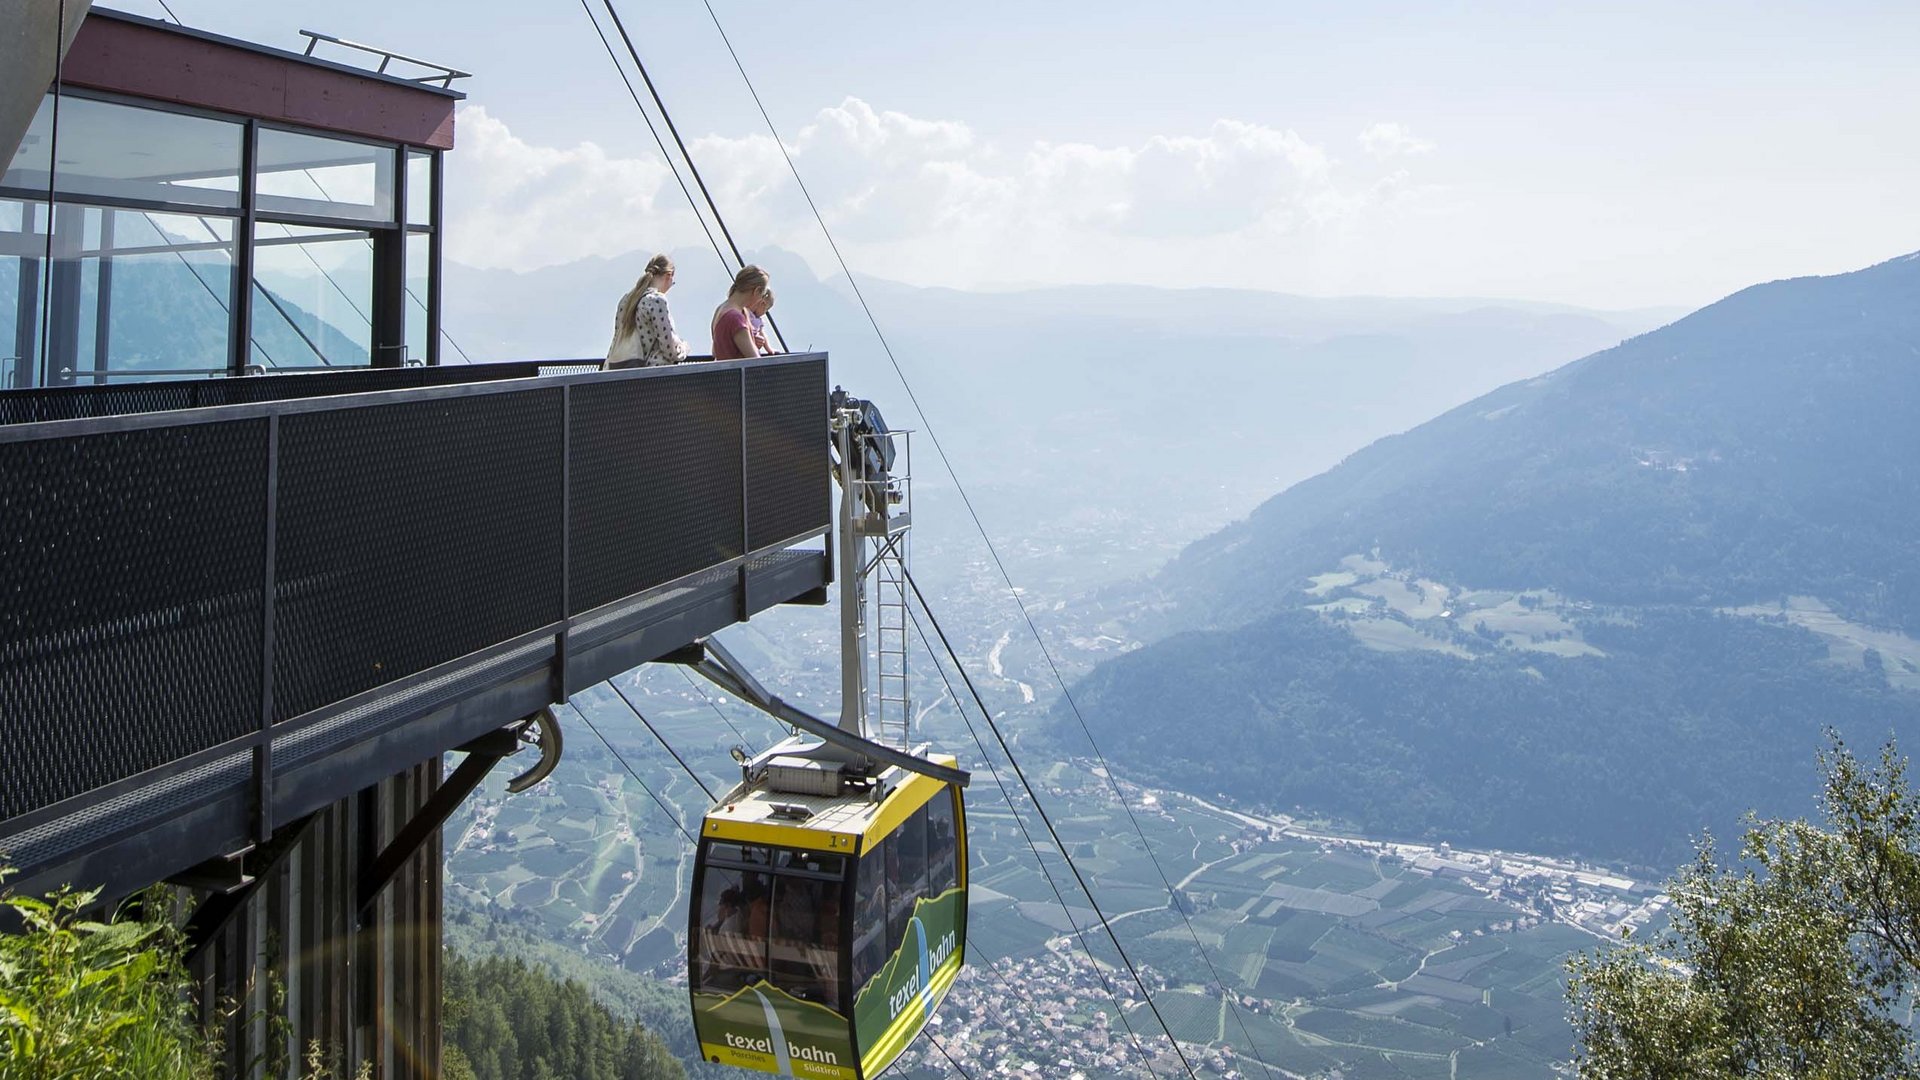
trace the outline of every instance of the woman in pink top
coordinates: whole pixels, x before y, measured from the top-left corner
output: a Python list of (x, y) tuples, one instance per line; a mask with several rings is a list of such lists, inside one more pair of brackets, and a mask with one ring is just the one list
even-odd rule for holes
[(751, 310), (769, 288), (769, 274), (757, 266), (747, 265), (736, 274), (726, 301), (714, 313), (711, 323), (713, 342), (712, 354), (715, 360), (729, 360), (753, 357), (760, 355), (751, 333)]

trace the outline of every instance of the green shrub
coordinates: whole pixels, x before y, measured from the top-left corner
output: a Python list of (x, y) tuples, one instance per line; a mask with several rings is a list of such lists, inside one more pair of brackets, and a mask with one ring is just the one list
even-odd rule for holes
[(181, 959), (178, 934), (169, 923), (127, 917), (103, 924), (83, 917), (98, 894), (64, 889), (43, 900), (0, 892), (0, 908), (10, 909), (23, 925), (20, 933), (0, 936), (0, 1080), (210, 1080), (216, 1073), (216, 1045), (197, 1024), (189, 993), (191, 980)]

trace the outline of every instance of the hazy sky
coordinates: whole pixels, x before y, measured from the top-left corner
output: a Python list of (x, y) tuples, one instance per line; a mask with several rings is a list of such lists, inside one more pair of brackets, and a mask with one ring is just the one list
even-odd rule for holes
[[(1754, 281), (1855, 268), (1920, 248), (1920, 10), (1918, 3), (1264, 3), (855, 3), (844, 0), (715, 0), (720, 15), (857, 273), (980, 289), (1058, 282), (1225, 285), (1320, 294), (1472, 295), (1554, 300), (1603, 307), (1701, 304)], [(168, 0), (188, 25), (294, 48), (304, 26), (472, 70), (449, 174), (449, 254), (472, 265), (520, 267), (705, 243), (577, 0), (472, 0), (462, 5), (394, 0)], [(699, 0), (614, 0), (743, 245), (781, 244), (828, 271), (830, 258)], [(155, 0), (121, 0), (123, 9), (155, 15)]]

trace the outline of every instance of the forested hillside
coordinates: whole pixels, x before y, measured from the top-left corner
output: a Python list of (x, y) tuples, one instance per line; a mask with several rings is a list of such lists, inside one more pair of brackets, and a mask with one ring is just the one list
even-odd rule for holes
[(1684, 862), (1691, 837), (1707, 826), (1729, 836), (1747, 808), (1802, 812), (1815, 777), (1812, 759), (1822, 725), (1831, 724), (1865, 742), (1920, 721), (1920, 694), (1893, 693), (1871, 672), (1825, 667), (1826, 650), (1811, 633), (1742, 618), (1676, 609), (1638, 612), (1634, 622), (1596, 628), (1585, 640), (1608, 651), (1605, 659), (1498, 648), (1469, 661), (1427, 650), (1389, 652), (1366, 648), (1313, 612), (1288, 611), (1231, 631), (1188, 632), (1104, 666), (1078, 693), (1080, 706), (1111, 731), (1106, 750), (1180, 790), (1227, 793), (1244, 802), (1284, 811), (1304, 808), (1395, 836), (1594, 856), (1660, 867)]
[(1140, 775), (1282, 809), (1302, 807), (1373, 831), (1672, 865), (1701, 828), (1732, 829), (1742, 813), (1803, 814), (1814, 791), (1809, 761), (1824, 725), (1871, 743), (1920, 719), (1920, 257), (1908, 257), (1844, 276), (1759, 285), (1648, 335), (1473, 401), (1403, 435), (1382, 440), (1261, 506), (1250, 518), (1190, 547), (1135, 599), (1135, 633), (1171, 636), (1097, 668), (1075, 694), (1111, 750)]
[(446, 1072), (450, 1080), (544, 1080), (563, 1077), (575, 1080), (684, 1080), (684, 1069), (662, 1040), (641, 1025), (618, 1019), (578, 981), (557, 979), (544, 968), (521, 959), (496, 956), (470, 960), (455, 952), (447, 953), (444, 968)]
[[(481, 1004), (464, 1019), (454, 1016), (454, 978), (448, 974), (448, 1045), (455, 1045), (458, 1023), (483, 1046), (506, 1041), (497, 1021), (483, 1019), (496, 1012), (506, 1020), (524, 1067), (535, 1067), (525, 1050), (539, 1045), (537, 1033), (528, 1044), (519, 1043), (518, 1029), (534, 1020), (532, 1014), (512, 1012), (512, 996), (482, 983), (514, 987), (528, 980), (541, 980), (572, 1003), (544, 1014), (553, 1021), (578, 1012), (583, 1001), (605, 1015), (616, 1033), (632, 1031), (643, 1053), (634, 1060), (663, 1071), (611, 1074), (626, 1079), (629, 1075), (679, 1079), (689, 1068), (696, 1076), (712, 1068), (699, 1063), (684, 989), (669, 987), (647, 977), (581, 953), (577, 949), (546, 937), (529, 912), (492, 906), (481, 908), (455, 894), (445, 901), (444, 926), (449, 963), (460, 962), (473, 976), (463, 994)], [(473, 1060), (478, 1080), (488, 1080), (480, 1060)], [(562, 1070), (551, 1075), (572, 1076)]]

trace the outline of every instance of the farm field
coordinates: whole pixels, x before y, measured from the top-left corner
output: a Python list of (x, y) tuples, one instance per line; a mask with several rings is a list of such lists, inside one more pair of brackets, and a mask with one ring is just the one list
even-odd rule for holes
[[(1338, 1067), (1346, 1077), (1546, 1076), (1571, 1055), (1571, 1035), (1563, 1019), (1561, 966), (1568, 955), (1599, 943), (1590, 933), (1540, 919), (1523, 896), (1499, 901), (1458, 882), (1422, 872), (1405, 861), (1356, 854), (1325, 843), (1261, 836), (1200, 812), (1149, 810), (1136, 816), (1170, 875), (1186, 878), (1181, 908), (1141, 903), (1159, 882), (1147, 862), (1094, 872), (1095, 889), (1135, 963), (1165, 979), (1170, 991), (1155, 996), (1167, 1021), (1182, 1040), (1245, 1048), (1250, 1040), (1267, 1064), (1311, 1076)], [(1197, 865), (1186, 856), (1203, 839), (1228, 852)], [(1092, 954), (1117, 965), (1112, 946), (1089, 935)], [(1151, 1027), (1154, 1020), (1135, 1007), (1136, 1027)], [(1064, 823), (1063, 838), (1073, 844), (1078, 823)], [(1229, 1010), (1217, 986), (1223, 983), (1238, 1007)], [(1212, 971), (1196, 949), (1196, 939), (1206, 948)], [(1258, 1069), (1251, 1055), (1243, 1055), (1242, 1066)], [(1004, 913), (1022, 920), (1025, 906)]]
[[(1030, 770), (1059, 835), (1182, 1044), (1206, 1051), (1207, 1073), (1257, 1075), (1262, 1063), (1297, 1076), (1368, 1078), (1546, 1077), (1571, 1056), (1571, 1034), (1563, 1018), (1561, 968), (1568, 955), (1600, 944), (1596, 935), (1558, 920), (1540, 887), (1489, 888), (1408, 858), (1359, 849), (1338, 839), (1290, 835), (1178, 795), (1126, 789), (1128, 808), (1160, 864), (1150, 860), (1107, 783), (1083, 765)], [(567, 716), (567, 755), (549, 781), (520, 796), (505, 795), (504, 776), (493, 777), (446, 827), (450, 887), (468, 899), (530, 916), (554, 939), (587, 956), (670, 983), (681, 977), (691, 851), (679, 828), (693, 829), (708, 799), (616, 697), (589, 693), (576, 701), (626, 765), (576, 716)], [(1088, 956), (1119, 986), (1129, 985), (1121, 961), (1043, 826), (1022, 800), (1017, 818), (992, 784), (977, 782), (968, 795), (972, 884), (968, 967), (997, 973), (961, 983), (943, 1010), (947, 1023), (984, 1025), (1017, 995), (1080, 1000), (1055, 1028), (1024, 1030), (1016, 1040), (1084, 1038), (1095, 1016), (1103, 1026), (1114, 1009)], [(670, 671), (629, 687), (629, 695), (713, 791), (736, 776), (725, 749), (736, 742), (765, 746), (777, 729), (731, 702), (719, 709)], [(1161, 1030), (1137, 995), (1125, 994), (1125, 1021), (1142, 1034)], [(1042, 1060), (1043, 1044), (1024, 1051)]]

